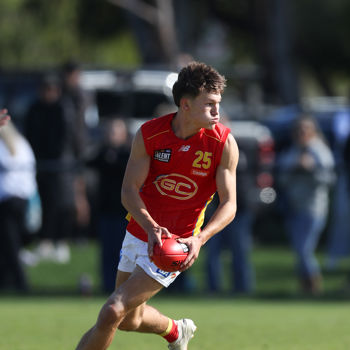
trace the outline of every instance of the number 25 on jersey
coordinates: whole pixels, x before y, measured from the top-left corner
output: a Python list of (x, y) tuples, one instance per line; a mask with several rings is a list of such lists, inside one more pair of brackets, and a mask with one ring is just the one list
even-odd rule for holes
[(209, 169), (211, 165), (211, 162), (212, 152), (204, 152), (199, 150), (194, 154), (197, 156), (194, 161), (192, 165), (193, 167), (198, 168)]

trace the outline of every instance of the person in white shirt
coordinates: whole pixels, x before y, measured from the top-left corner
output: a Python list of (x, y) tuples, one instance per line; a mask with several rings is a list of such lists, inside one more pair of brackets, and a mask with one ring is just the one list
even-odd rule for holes
[(36, 165), (34, 155), (29, 144), (10, 121), (7, 121), (7, 125), (0, 128), (0, 241), (0, 287), (7, 288), (12, 287), (20, 291), (26, 291), (28, 288), (28, 283), (19, 256), (19, 252), (22, 245), (22, 240), (25, 227), (25, 217), (28, 201), (31, 196), (35, 194), (36, 188), (35, 169)]

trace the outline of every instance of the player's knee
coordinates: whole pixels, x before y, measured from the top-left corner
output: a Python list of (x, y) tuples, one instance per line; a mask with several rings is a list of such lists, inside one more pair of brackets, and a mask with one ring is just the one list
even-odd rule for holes
[(118, 327), (119, 330), (126, 331), (135, 331), (140, 327), (141, 323), (141, 317), (135, 317), (129, 318), (128, 317), (124, 319)]
[(105, 328), (108, 327), (113, 327), (118, 324), (122, 321), (126, 314), (126, 311), (124, 306), (122, 303), (118, 302), (119, 303), (108, 304), (104, 305), (99, 315), (97, 323), (97, 327)]

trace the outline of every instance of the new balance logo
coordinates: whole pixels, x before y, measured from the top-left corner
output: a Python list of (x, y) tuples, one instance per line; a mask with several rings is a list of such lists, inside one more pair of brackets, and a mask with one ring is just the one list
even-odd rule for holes
[(189, 151), (190, 147), (190, 145), (182, 145), (179, 150), (179, 153), (181, 151), (185, 152)]

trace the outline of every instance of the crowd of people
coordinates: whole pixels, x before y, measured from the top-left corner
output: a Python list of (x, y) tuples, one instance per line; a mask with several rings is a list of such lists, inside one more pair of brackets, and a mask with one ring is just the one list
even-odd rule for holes
[[(6, 109), (0, 110), (0, 232), (3, 243), (0, 247), (0, 288), (14, 288), (22, 292), (30, 289), (23, 264), (35, 265), (42, 260), (50, 260), (59, 263), (67, 263), (70, 258), (70, 244), (80, 230), (93, 225), (100, 248), (101, 276), (102, 290), (109, 293), (115, 289), (115, 280), (124, 231), (128, 222), (125, 218), (127, 212), (121, 201), (121, 191), (124, 175), (131, 150), (131, 137), (126, 122), (120, 115), (102, 122), (103, 130), (100, 145), (92, 154), (85, 154), (88, 136), (84, 118), (85, 111), (92, 97), (82, 90), (79, 84), (80, 66), (73, 61), (63, 65), (59, 73), (45, 76), (41, 83), (37, 98), (27, 111), (23, 129), (20, 133), (10, 118)], [(315, 119), (309, 115), (300, 115), (291, 127), (292, 141), (289, 148), (277, 156), (275, 173), (284, 215), (284, 228), (296, 261), (296, 275), (302, 291), (314, 295), (322, 292), (322, 270), (315, 253), (330, 214), (330, 192), (337, 180), (334, 156)], [(223, 279), (229, 279), (231, 292), (238, 294), (253, 294), (257, 283), (252, 262), (254, 211), (250, 206), (246, 194), (253, 181), (245, 166), (245, 153), (238, 145), (240, 155), (236, 171), (237, 210), (235, 219), (209, 241), (205, 248), (207, 259), (205, 263), (207, 290), (214, 293), (223, 291)], [(26, 235), (29, 204), (34, 197), (40, 199), (41, 221), (34, 248), (26, 249)], [(93, 171), (97, 179), (93, 199), (89, 198), (89, 191), (85, 175), (86, 170)], [(231, 253), (230, 276), (225, 276), (222, 260), (224, 248)], [(207, 222), (220, 205), (219, 197), (215, 196), (207, 212)], [(348, 163), (350, 145), (344, 155), (344, 163)], [(187, 272), (183, 276), (191, 278)]]
[[(25, 121), (21, 132), (17, 131), (7, 115), (7, 110), (2, 110), (1, 121), (1, 130), (4, 146), (1, 157), (0, 186), (5, 188), (3, 192), (2, 204), (8, 204), (7, 196), (23, 199), (21, 208), (17, 205), (17, 218), (12, 219), (17, 222), (16, 235), (8, 229), (1, 230), (11, 237), (12, 248), (1, 245), (8, 254), (12, 253), (12, 262), (16, 259), (18, 267), (12, 279), (16, 281), (21, 277), (24, 281), (23, 263), (33, 265), (42, 260), (49, 260), (64, 264), (70, 260), (70, 250), (68, 242), (73, 236), (76, 229), (88, 225), (90, 221), (90, 209), (83, 169), (85, 161), (83, 155), (86, 139), (86, 129), (84, 119), (84, 111), (88, 102), (84, 92), (79, 86), (80, 66), (72, 61), (62, 65), (61, 71), (43, 76), (36, 99), (32, 102), (25, 116)], [(41, 212), (39, 233), (35, 248), (31, 251), (23, 249), (26, 238), (28, 211), (34, 197), (39, 199)], [(17, 289), (22, 290), (27, 289), (27, 285), (22, 288), (17, 282), (13, 284), (7, 276), (3, 287), (13, 286)], [(31, 180), (30, 193), (28, 188), (25, 196), (20, 190), (22, 185), (29, 187), (29, 180)], [(11, 261), (2, 255), (4, 262), (1, 266), (5, 269)], [(5, 219), (10, 215), (1, 215), (1, 221)], [(24, 144), (27, 148), (27, 153), (23, 154)], [(6, 193), (12, 189), (13, 193)], [(10, 225), (4, 221), (3, 225)], [(13, 216), (16, 211), (12, 210)]]

